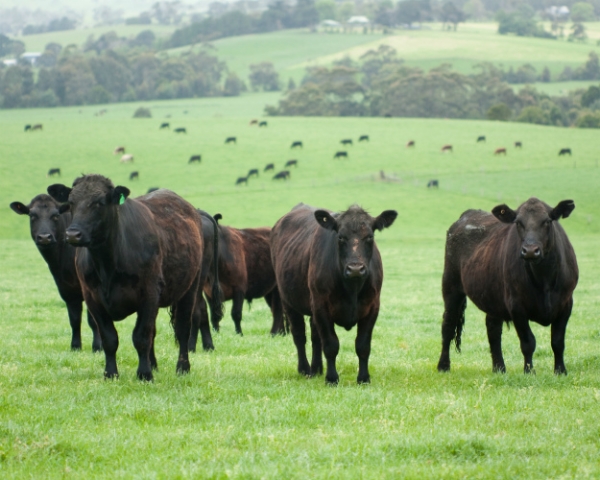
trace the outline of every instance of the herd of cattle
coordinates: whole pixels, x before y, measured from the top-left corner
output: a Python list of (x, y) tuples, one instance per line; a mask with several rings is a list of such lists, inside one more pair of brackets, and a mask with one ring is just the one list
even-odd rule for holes
[[(291, 333), (297, 352), (299, 372), (307, 377), (323, 373), (323, 353), (326, 360), (325, 382), (335, 385), (339, 379), (336, 367), (339, 345), (335, 324), (349, 330), (357, 326), (355, 347), (359, 362), (358, 383), (370, 382), (368, 366), (373, 329), (379, 313), (384, 266), (373, 235), (393, 225), (398, 212), (387, 209), (374, 218), (356, 204), (340, 213), (299, 204), (270, 227), (239, 229), (220, 225), (221, 215), (198, 210), (171, 190), (159, 189), (137, 198), (129, 198), (130, 190), (100, 175), (82, 175), (70, 186), (55, 184), (26, 204), (14, 201), (10, 206), (17, 214), (29, 216), (31, 236), (49, 268), (67, 309), (72, 332), (71, 349), (81, 349), (82, 301), (86, 301), (88, 323), (93, 333), (92, 351), (105, 351), (105, 378), (118, 377), (116, 355), (119, 339), (113, 322), (138, 314), (132, 337), (139, 359), (137, 377), (151, 381), (157, 364), (154, 348), (158, 308), (170, 307), (171, 321), (179, 348), (176, 372), (190, 371), (189, 351), (195, 351), (199, 332), (204, 350), (214, 350), (210, 325), (218, 332), (224, 301), (233, 300), (231, 312), (237, 334), (242, 334), (242, 302), (264, 297), (272, 313), (271, 335)], [(551, 327), (551, 344), (555, 359), (555, 374), (566, 374), (563, 357), (565, 331), (572, 307), (578, 271), (575, 253), (558, 219), (567, 218), (576, 206), (568, 199), (553, 207), (533, 197), (514, 210), (503, 204), (489, 212), (468, 210), (448, 229), (442, 287), (445, 308), (442, 326), (442, 350), (437, 370), (449, 371), (451, 342), (460, 350), (467, 296), (484, 312), (494, 371), (506, 371), (501, 348), (502, 322), (512, 322), (520, 340), (525, 372), (532, 371), (535, 340), (528, 321)], [(305, 316), (309, 317), (312, 358), (307, 358)]]

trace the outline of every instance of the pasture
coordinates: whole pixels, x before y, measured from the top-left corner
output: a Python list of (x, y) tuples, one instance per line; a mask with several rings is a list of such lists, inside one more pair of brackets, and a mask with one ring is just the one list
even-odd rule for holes
[[(107, 115), (93, 117), (98, 107), (40, 110), (0, 111), (2, 179), (0, 198), (0, 332), (0, 475), (4, 478), (452, 478), (594, 478), (600, 476), (600, 374), (599, 277), (600, 205), (600, 141), (595, 131), (495, 122), (372, 118), (268, 118), (267, 129), (249, 125), (251, 118), (261, 118), (262, 106), (272, 96), (250, 95), (240, 98), (145, 103), (154, 113), (151, 119), (131, 119), (138, 104), (109, 105)], [(118, 323), (120, 379), (103, 380), (104, 355), (91, 354), (91, 331), (82, 325), (83, 352), (69, 352), (70, 331), (66, 311), (42, 259), (29, 236), (28, 220), (7, 208), (15, 199), (26, 203), (53, 182), (69, 184), (81, 173), (102, 173), (138, 196), (151, 187), (171, 188), (198, 207), (223, 216), (222, 224), (240, 227), (271, 225), (299, 201), (339, 211), (356, 202), (375, 215), (388, 208), (399, 212), (395, 225), (375, 236), (382, 255), (385, 275), (380, 315), (373, 336), (370, 385), (356, 386), (355, 332), (337, 329), (341, 346), (338, 358), (339, 387), (326, 387), (323, 376), (307, 379), (296, 373), (296, 354), (291, 337), (269, 337), (270, 313), (261, 299), (244, 308), (244, 337), (236, 336), (228, 310), (214, 339), (215, 352), (191, 354), (191, 374), (175, 375), (177, 351), (166, 311), (159, 313), (156, 352), (159, 368), (153, 383), (140, 383), (135, 378), (137, 355), (131, 341), (132, 318)], [(555, 377), (549, 329), (531, 324), (539, 344), (534, 357), (536, 375), (522, 374), (522, 357), (514, 327), (503, 335), (507, 374), (492, 374), (484, 317), (472, 304), (467, 307), (461, 354), (452, 353), (452, 373), (438, 374), (436, 366), (440, 351), (443, 306), (440, 289), (446, 229), (468, 208), (490, 209), (502, 202), (514, 208), (532, 195), (552, 204), (572, 198), (577, 206), (570, 218), (561, 221), (577, 253), (581, 276), (567, 333), (565, 360), (569, 376)], [(290, 158), (299, 160), (288, 181), (277, 182), (270, 179)], [(133, 165), (120, 163), (113, 150), (122, 144), (135, 158)], [(258, 167), (261, 175), (236, 188), (235, 179)], [(44, 123), (42, 132), (23, 132), (25, 123)], [(61, 168), (62, 178), (45, 178), (49, 168)], [(572, 157), (557, 157), (564, 146), (573, 149)], [(337, 150), (347, 150), (348, 159), (332, 159)], [(430, 179), (439, 179), (439, 189), (425, 188)], [(507, 156), (493, 156), (497, 147), (507, 147)], [(201, 163), (187, 164), (193, 154), (202, 154)], [(440, 153), (443, 144), (453, 144), (453, 153)], [(261, 172), (267, 163), (275, 163), (275, 172)], [(227, 136), (237, 136), (237, 144), (224, 145)], [(295, 140), (303, 141), (303, 149), (289, 149)], [(158, 130), (163, 120), (171, 123), (171, 130)], [(139, 180), (128, 181), (132, 170), (139, 171)], [(356, 143), (362, 134), (370, 135), (370, 142)], [(185, 127), (188, 134), (174, 134), (174, 127)], [(487, 143), (475, 143), (478, 135), (486, 135)], [(516, 140), (524, 142), (521, 151), (512, 147)], [(404, 148), (407, 140), (415, 140), (415, 148)], [(338, 143), (353, 137), (353, 147)]]

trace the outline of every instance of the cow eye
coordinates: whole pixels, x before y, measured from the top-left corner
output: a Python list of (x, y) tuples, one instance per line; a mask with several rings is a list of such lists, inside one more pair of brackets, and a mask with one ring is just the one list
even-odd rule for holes
[(344, 244), (346, 241), (346, 239), (347, 238), (339, 236), (341, 237), (338, 237), (338, 243), (340, 244)]
[(38, 215), (34, 213), (30, 213), (30, 220), (33, 221), (38, 219)]
[(58, 221), (59, 217), (59, 215), (57, 214), (55, 214), (51, 216), (51, 220), (56, 221)]

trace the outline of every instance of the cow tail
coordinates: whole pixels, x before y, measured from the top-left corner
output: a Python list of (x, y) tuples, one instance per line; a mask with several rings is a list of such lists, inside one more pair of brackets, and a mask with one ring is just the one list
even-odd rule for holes
[(460, 307), (460, 316), (456, 324), (455, 337), (455, 344), (457, 352), (461, 353), (461, 337), (465, 322), (465, 311), (467, 303), (466, 296), (462, 301)]
[(211, 322), (217, 326), (224, 315), (223, 311), (222, 292), (220, 285), (218, 273), (219, 259), (219, 237), (218, 220), (223, 217), (219, 214), (215, 214), (214, 218), (209, 216), (213, 224), (214, 233), (213, 244), (213, 282), (211, 288), (211, 294), (210, 305), (212, 317)]

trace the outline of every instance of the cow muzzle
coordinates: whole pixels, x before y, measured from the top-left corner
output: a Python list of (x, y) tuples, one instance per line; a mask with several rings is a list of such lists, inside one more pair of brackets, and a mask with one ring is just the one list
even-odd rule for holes
[(354, 264), (349, 264), (345, 266), (344, 274), (345, 278), (350, 279), (362, 278), (367, 274), (367, 269), (364, 264), (352, 263)]
[(66, 241), (71, 244), (74, 245), (80, 245), (82, 242), (82, 233), (80, 230), (72, 228), (68, 228), (66, 232)]
[(522, 259), (529, 261), (536, 261), (542, 259), (542, 252), (540, 248), (536, 245), (523, 245), (520, 254)]
[(55, 243), (55, 239), (54, 239), (52, 234), (37, 234), (35, 239), (36, 245), (41, 246), (48, 246), (54, 243)]

